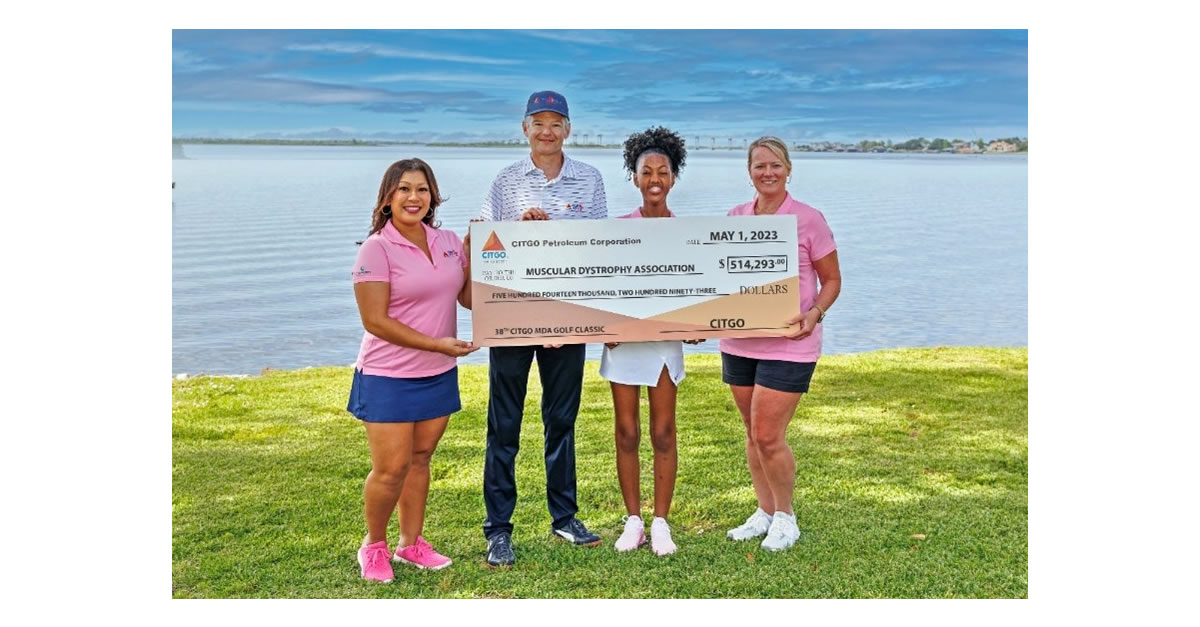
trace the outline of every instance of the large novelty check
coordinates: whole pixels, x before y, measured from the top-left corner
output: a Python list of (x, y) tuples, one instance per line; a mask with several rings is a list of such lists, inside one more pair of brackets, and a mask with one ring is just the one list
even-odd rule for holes
[(673, 340), (724, 337), (773, 337), (790, 332), (785, 322), (799, 312), (796, 217), (787, 216), (696, 217), (471, 223), (473, 343), (485, 346)]

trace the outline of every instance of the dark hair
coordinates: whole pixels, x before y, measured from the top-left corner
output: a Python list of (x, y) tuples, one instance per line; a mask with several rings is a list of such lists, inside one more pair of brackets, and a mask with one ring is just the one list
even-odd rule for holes
[(630, 175), (635, 175), (639, 159), (645, 152), (652, 152), (662, 154), (668, 158), (673, 175), (677, 177), (686, 162), (686, 155), (685, 140), (678, 134), (660, 126), (630, 136), (624, 143), (624, 167)]
[(429, 186), (431, 197), (429, 210), (422, 221), (435, 229), (441, 224), (435, 221), (435, 209), (446, 200), (440, 193), (432, 168), (424, 161), (416, 157), (395, 162), (386, 171), (380, 185), (377, 201), (372, 214), (370, 236), (382, 230), (390, 218), (392, 210), (389, 205), (391, 199), (399, 185), (401, 178), (405, 172), (417, 171), (423, 173)]

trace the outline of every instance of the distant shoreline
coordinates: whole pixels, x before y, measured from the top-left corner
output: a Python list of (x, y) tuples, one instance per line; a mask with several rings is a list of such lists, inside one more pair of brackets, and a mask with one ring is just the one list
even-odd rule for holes
[(413, 145), (425, 145), (424, 142), (378, 141), (352, 139), (348, 140), (299, 140), (277, 139), (235, 139), (213, 138), (172, 138), (172, 144), (257, 145), (281, 145), (304, 146), (346, 146), (351, 147), (374, 146)]
[[(527, 147), (525, 143), (492, 142), (469, 142), (465, 143), (346, 140), (231, 139), (211, 138), (173, 138), (172, 143), (180, 145), (229, 145), (357, 147), (417, 146), (461, 148), (490, 148), (519, 149)], [(923, 154), (960, 155), (1027, 155), (1029, 151), (983, 152), (955, 152), (912, 150), (866, 151), (862, 150), (804, 150), (792, 148), (798, 153), (845, 154)], [(563, 147), (570, 149), (619, 149), (624, 147), (620, 144), (568, 144)], [(698, 146), (689, 150), (730, 151), (743, 151), (745, 147), (710, 147)]]

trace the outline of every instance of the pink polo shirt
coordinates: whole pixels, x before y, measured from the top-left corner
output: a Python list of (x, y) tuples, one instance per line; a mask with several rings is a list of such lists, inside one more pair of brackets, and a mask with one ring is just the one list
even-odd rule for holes
[[(639, 207), (630, 213), (619, 217), (620, 219), (637, 218), (643, 218), (642, 211), (642, 207)], [(668, 208), (668, 215), (665, 217), (675, 217), (673, 213)]]
[[(822, 213), (807, 204), (797, 201), (788, 194), (775, 215), (797, 215), (797, 223), (799, 292), (801, 313), (811, 309), (818, 293), (818, 278), (812, 263), (837, 250), (831, 230)], [(722, 339), (719, 346), (722, 352), (749, 358), (798, 362), (816, 362), (821, 354), (822, 324), (818, 324), (812, 334), (800, 340), (781, 338), (748, 338)], [(737, 206), (728, 212), (728, 216), (753, 215), (757, 199)]]
[[(390, 220), (381, 231), (368, 237), (360, 247), (352, 273), (353, 282), (386, 281), (390, 283), (388, 316), (430, 337), (456, 336), (456, 297), (464, 284), (463, 270), (466, 264), (460, 238), (453, 231), (433, 228), (423, 224), (433, 262), (414, 244), (400, 234)], [(440, 353), (399, 346), (364, 331), (356, 366), (365, 374), (404, 378), (424, 377), (443, 373), (456, 366), (456, 358)]]

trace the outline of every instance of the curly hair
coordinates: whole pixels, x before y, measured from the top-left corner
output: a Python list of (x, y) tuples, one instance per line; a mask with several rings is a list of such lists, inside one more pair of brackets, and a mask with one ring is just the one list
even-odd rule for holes
[(686, 161), (686, 155), (685, 140), (677, 133), (660, 126), (630, 136), (624, 143), (624, 166), (630, 176), (635, 175), (640, 157), (647, 152), (662, 154), (668, 158), (673, 175), (677, 178)]

